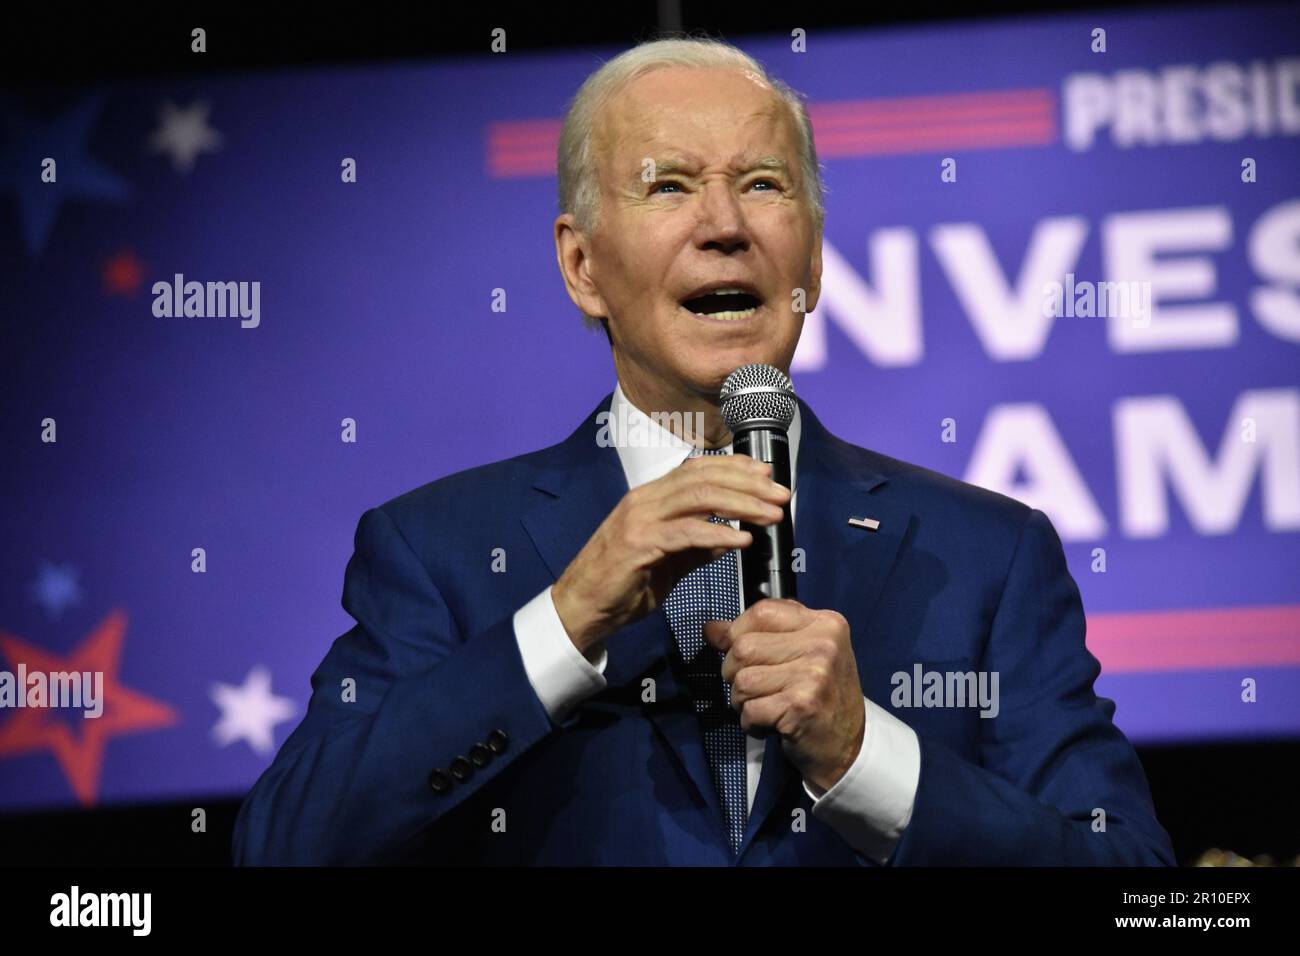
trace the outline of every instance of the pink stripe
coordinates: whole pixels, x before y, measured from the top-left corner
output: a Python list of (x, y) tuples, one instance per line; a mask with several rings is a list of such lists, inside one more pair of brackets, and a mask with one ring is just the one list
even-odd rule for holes
[(931, 151), (936, 149), (970, 147), (989, 148), (1014, 145), (1043, 145), (1055, 140), (1055, 126), (1049, 118), (1042, 121), (939, 126), (934, 128), (868, 130), (817, 136), (818, 157), (840, 157), (892, 153)]
[(953, 123), (991, 123), (1001, 121), (1051, 121), (1055, 113), (1049, 108), (1034, 106), (1025, 108), (974, 111), (965, 109), (942, 111), (919, 111), (902, 115), (863, 117), (859, 116), (830, 118), (818, 114), (811, 117), (819, 143), (822, 133), (859, 130), (864, 131), (883, 129), (903, 129), (919, 127), (940, 127)]
[(516, 121), (494, 122), (488, 126), (488, 140), (493, 147), (508, 148), (523, 146), (548, 146), (553, 149), (558, 143), (563, 122), (556, 120), (530, 120), (528, 121)]
[(823, 110), (815, 108), (810, 111), (810, 118), (816, 128), (841, 128), (918, 125), (934, 125), (955, 120), (969, 121), (992, 120), (1021, 117), (1051, 117), (1054, 113), (1053, 104), (1024, 101), (977, 108), (964, 105), (955, 105), (944, 108), (921, 108), (904, 111), (857, 110), (844, 112)]
[[(1048, 145), (1056, 139), (1056, 127), (1050, 120), (1031, 123), (991, 124), (904, 130), (883, 130), (825, 135), (819, 133), (817, 138), (819, 157), (832, 158), (931, 151), (944, 148), (995, 148), (1009, 146)], [(493, 150), (488, 157), (489, 174), (498, 178), (554, 174), (556, 154), (552, 146), (544, 148)]]
[[(1054, 91), (1044, 88), (1029, 88), (1016, 90), (847, 101), (810, 105), (819, 154), (830, 158), (930, 151), (941, 148), (984, 148), (1047, 145), (1056, 139)], [(487, 129), (487, 163), (489, 175), (499, 178), (555, 174), (555, 155), (563, 122), (554, 118), (492, 122)]]
[(1213, 609), (1088, 615), (1087, 646), (1101, 662), (1104, 673), (1210, 669), (1300, 665), (1300, 604)]

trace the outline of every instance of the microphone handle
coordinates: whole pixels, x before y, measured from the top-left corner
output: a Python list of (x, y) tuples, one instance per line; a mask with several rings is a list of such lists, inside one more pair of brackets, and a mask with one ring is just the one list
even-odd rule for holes
[[(740, 552), (743, 589), (743, 610), (766, 598), (797, 599), (795, 573), (792, 569), (794, 542), (793, 527), (790, 509), (791, 502), (787, 500), (781, 522), (761, 527), (741, 520), (739, 528), (752, 533), (752, 544)], [(733, 454), (744, 454), (772, 465), (773, 480), (788, 488), (792, 488), (789, 443), (785, 429), (763, 425), (743, 430), (733, 436)]]

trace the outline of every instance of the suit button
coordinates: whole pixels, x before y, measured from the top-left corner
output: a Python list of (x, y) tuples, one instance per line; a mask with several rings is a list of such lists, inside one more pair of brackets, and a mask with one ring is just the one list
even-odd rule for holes
[(488, 735), (486, 743), (487, 747), (495, 754), (499, 755), (505, 751), (508, 743), (508, 737), (506, 733), (499, 729), (495, 729)]
[(452, 789), (454, 782), (445, 770), (437, 768), (430, 773), (428, 780), (428, 785), (434, 792), (440, 795), (444, 795)]
[(449, 769), (452, 776), (459, 782), (464, 782), (472, 776), (474, 769), (473, 765), (463, 756), (458, 756), (449, 763)]
[(469, 750), (469, 759), (476, 767), (481, 768), (487, 765), (493, 758), (493, 753), (484, 743), (475, 743)]

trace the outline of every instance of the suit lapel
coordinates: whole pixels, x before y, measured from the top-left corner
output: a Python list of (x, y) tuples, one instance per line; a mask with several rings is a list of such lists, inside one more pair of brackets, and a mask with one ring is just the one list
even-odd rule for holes
[[(809, 608), (836, 608), (849, 620), (859, 657), (867, 635), (871, 612), (880, 597), (911, 517), (908, 509), (871, 493), (887, 480), (875, 464), (875, 456), (830, 434), (801, 399), (801, 434), (798, 458), (796, 546), (804, 550), (806, 565), (798, 580), (798, 599)], [(558, 578), (629, 488), (616, 448), (598, 444), (602, 413), (610, 409), (611, 392), (539, 468), (533, 484), (537, 500), (520, 520), (554, 578)], [(662, 607), (610, 637), (605, 677), (610, 688), (636, 683), (649, 676), (655, 680), (656, 701), (647, 711), (717, 823), (719, 839), (725, 839), (722, 811), (709, 769), (698, 722), (685, 688), (683, 665)], [(742, 855), (788, 787), (801, 785), (797, 771), (785, 756), (779, 735), (767, 738), (759, 784), (741, 850)], [(881, 524), (875, 532), (847, 524), (850, 517), (876, 518)]]
[[(612, 392), (565, 442), (556, 447), (552, 462), (542, 466), (533, 484), (539, 499), (521, 520), (553, 577), (557, 579), (627, 492), (627, 482), (616, 447), (598, 444), (601, 425), (597, 415), (608, 410)], [(661, 608), (654, 613), (622, 629), (607, 642), (608, 660), (604, 677), (612, 687), (640, 677), (662, 658), (672, 636)]]
[[(872, 493), (887, 481), (870, 452), (842, 441), (826, 430), (807, 405), (800, 399), (801, 432), (797, 463), (796, 546), (804, 551), (805, 568), (797, 577), (798, 601), (811, 609), (836, 609), (848, 619), (858, 659), (868, 639), (872, 611), (879, 600), (911, 518), (909, 509)], [(803, 787), (800, 775), (784, 753), (779, 735), (768, 736), (759, 784), (742, 848), (742, 854), (789, 787)], [(875, 532), (848, 524), (850, 517), (875, 518), (881, 523)]]
[[(612, 392), (598, 405), (579, 428), (555, 450), (552, 462), (543, 466), (533, 484), (540, 499), (521, 519), (553, 577), (557, 579), (629, 489), (616, 448), (597, 444), (600, 427), (599, 413), (609, 409)], [(685, 687), (683, 664), (663, 608), (621, 629), (606, 642), (608, 659), (604, 675), (610, 689), (636, 684), (635, 693), (639, 697), (641, 681), (648, 677), (654, 680), (655, 700), (646, 710), (696, 789), (699, 799), (712, 810), (721, 832), (723, 817), (720, 802), (712, 781), (696, 715)]]

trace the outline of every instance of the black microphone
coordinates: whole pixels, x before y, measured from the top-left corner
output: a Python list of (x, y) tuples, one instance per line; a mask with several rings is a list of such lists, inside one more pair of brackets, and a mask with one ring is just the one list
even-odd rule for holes
[[(721, 414), (733, 436), (733, 453), (746, 455), (771, 464), (773, 481), (792, 489), (791, 460), (788, 432), (797, 405), (789, 377), (775, 367), (754, 363), (740, 367), (728, 376), (720, 392)], [(792, 569), (794, 540), (790, 507), (793, 497), (784, 506), (782, 519), (774, 525), (760, 526), (741, 521), (739, 528), (752, 534), (752, 544), (741, 551), (741, 572), (743, 587), (743, 610), (765, 598), (796, 599), (795, 573)]]

